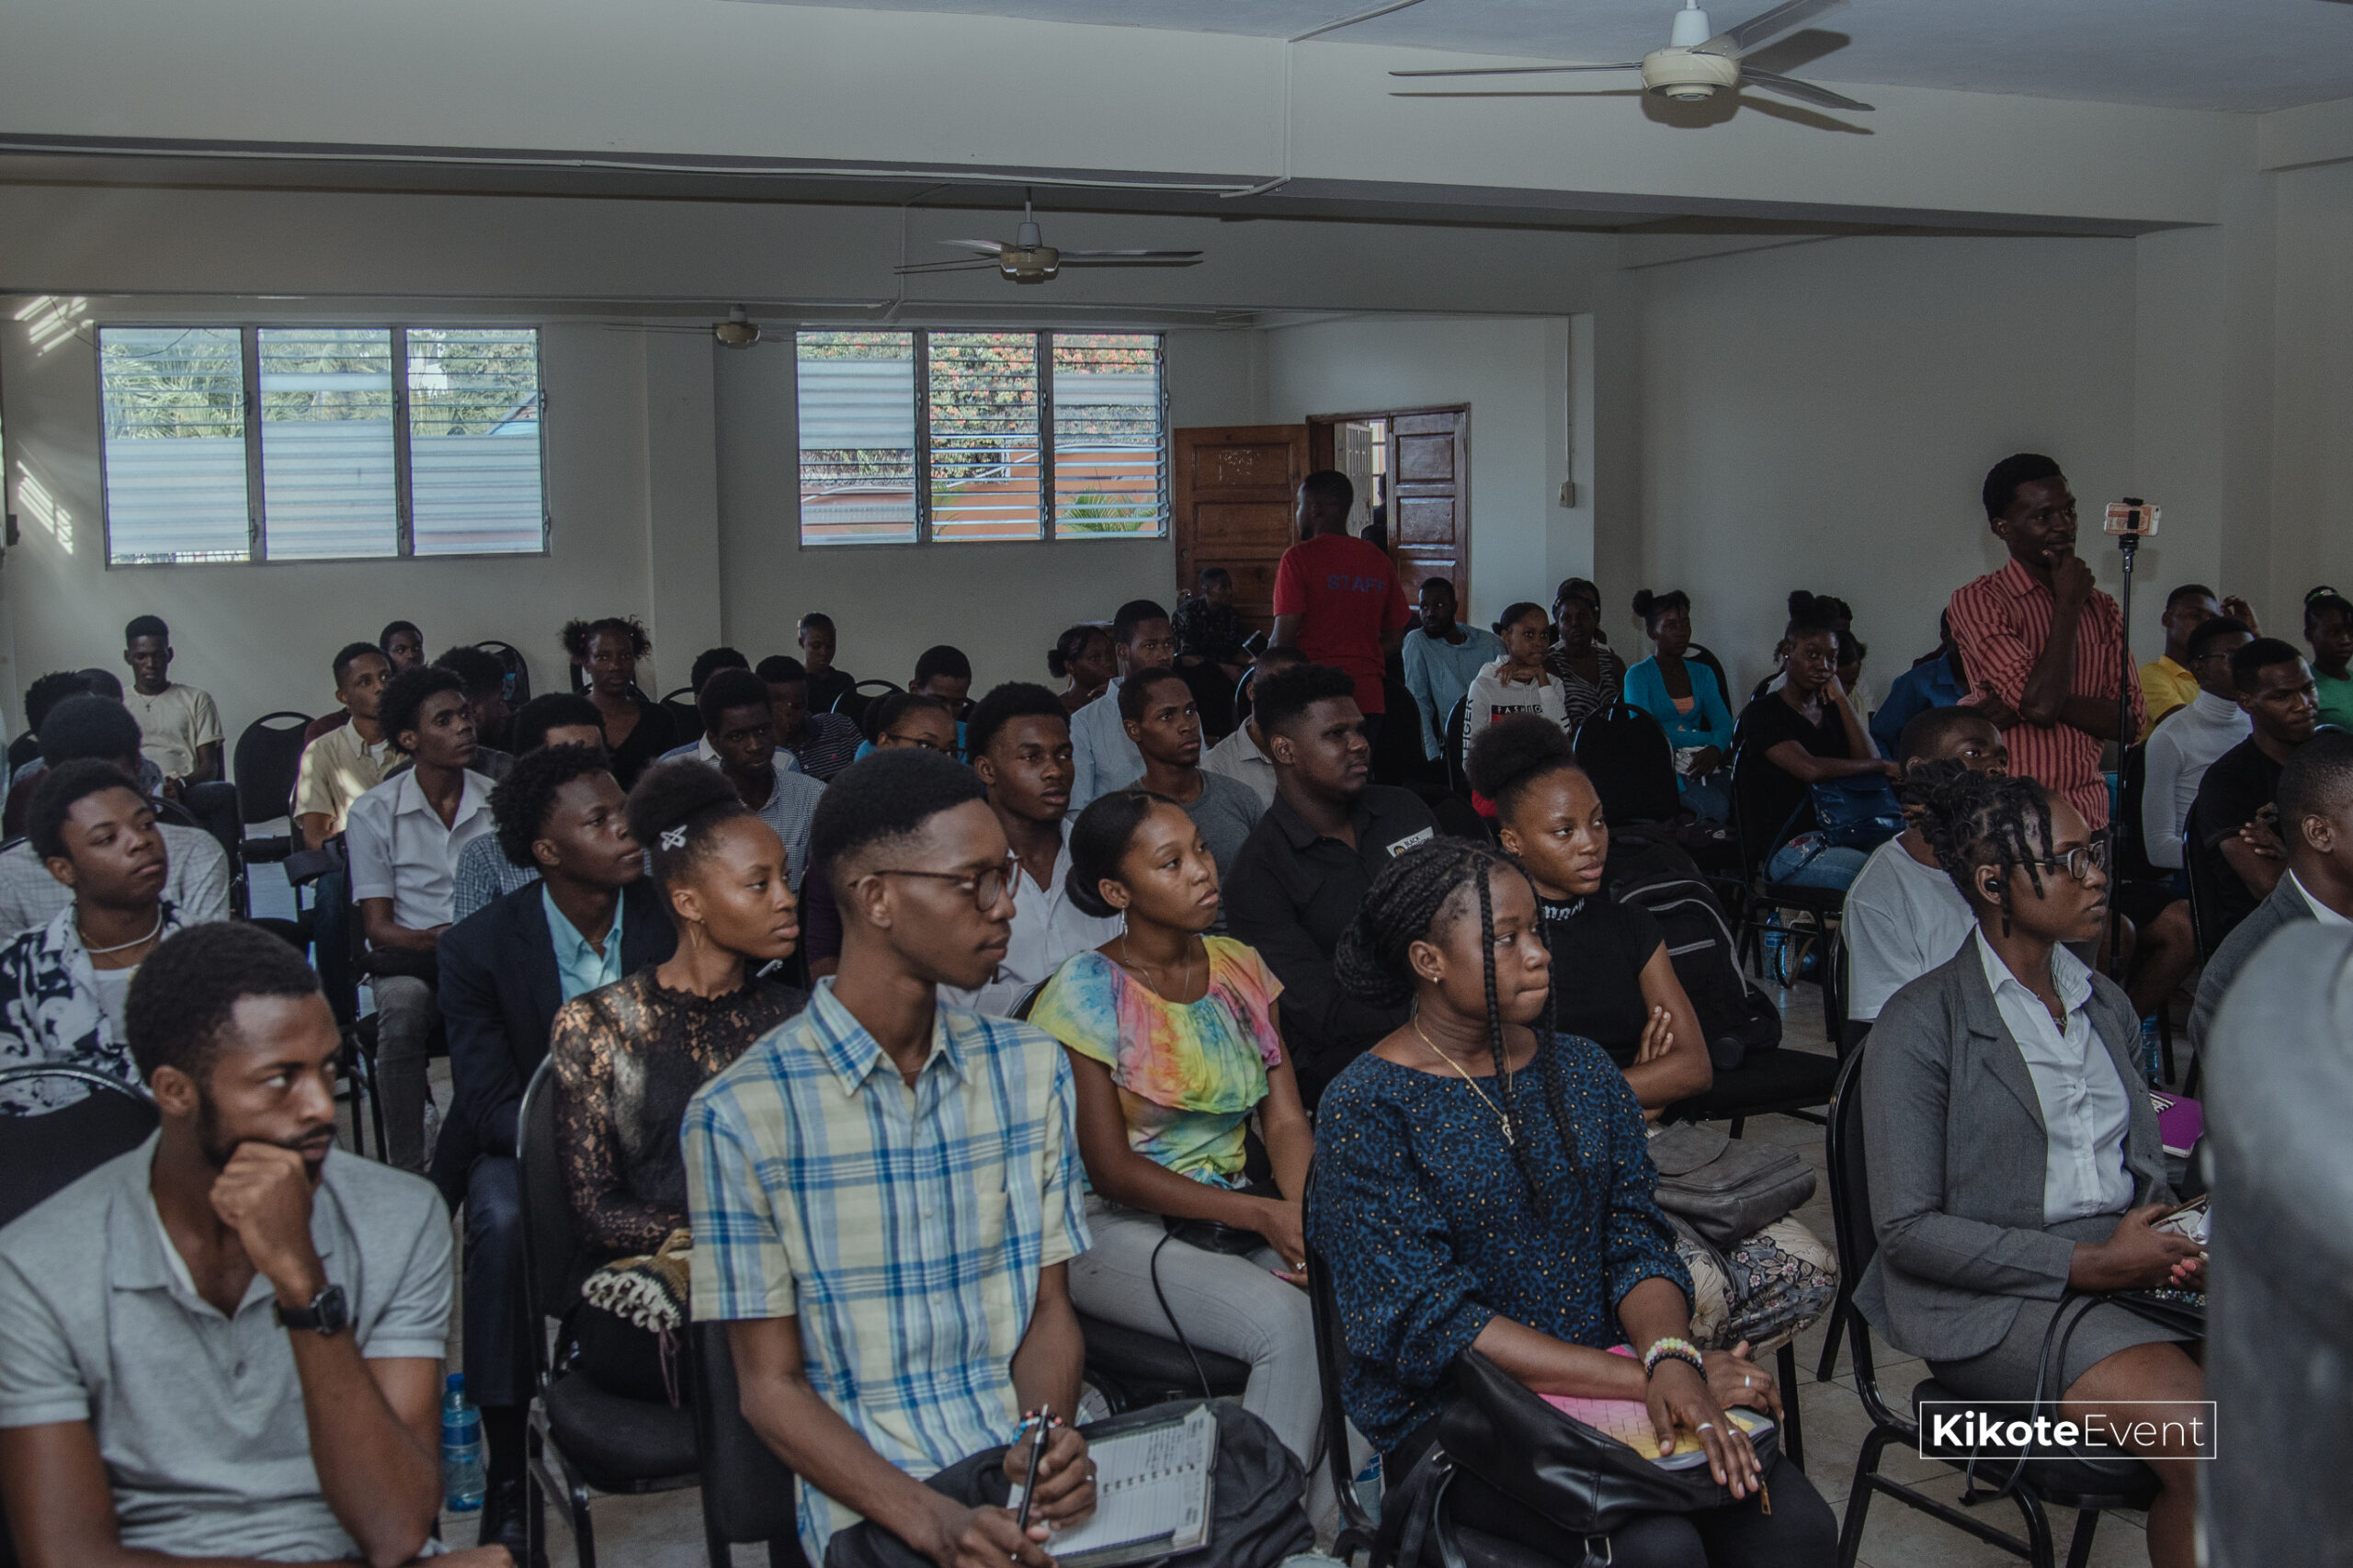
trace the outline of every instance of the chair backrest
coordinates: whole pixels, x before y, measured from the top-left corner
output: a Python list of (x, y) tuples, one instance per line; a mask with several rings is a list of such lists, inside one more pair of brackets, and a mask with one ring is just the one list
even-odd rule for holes
[[(1878, 1243), (1871, 1214), (1864, 1149), (1860, 1070), (1869, 1048), (1867, 1043), (1848, 1052), (1835, 1081), (1824, 1132), (1824, 1167), (1832, 1207), (1835, 1243), (1842, 1281), (1858, 1281), (1876, 1254)], [(1877, 1384), (1869, 1326), (1859, 1312), (1847, 1313), (1855, 1384), (1869, 1414), (1878, 1422), (1910, 1430), (1910, 1419), (1887, 1404)]]
[(1254, 704), (1254, 688), (1256, 665), (1245, 669), (1235, 684), (1232, 698), (1232, 707), (1235, 727), (1239, 728), (1250, 719)]
[(580, 1248), (562, 1165), (556, 1119), (556, 1086), (551, 1060), (542, 1060), (526, 1088), (518, 1118), (517, 1142), (524, 1250), (526, 1306), (535, 1353), (544, 1363), (545, 1335), (538, 1327), (564, 1303)]
[(475, 644), (477, 648), (498, 658), (506, 674), (505, 698), (511, 707), (519, 707), (532, 698), (528, 661), (518, 649), (502, 641), (487, 640)]
[(272, 821), (290, 814), (305, 732), (313, 718), (290, 710), (267, 713), (251, 722), (239, 735), (232, 759), (239, 818), (245, 824)]
[(1371, 1548), (1378, 1528), (1355, 1493), (1350, 1465), (1349, 1430), (1342, 1394), (1348, 1358), (1333, 1279), (1326, 1262), (1311, 1243), (1306, 1259), (1313, 1338), (1323, 1413), (1323, 1449), (1341, 1512), (1341, 1528), (1332, 1555), (1352, 1562), (1354, 1547)]
[(2111, 876), (2135, 881), (2157, 880), (2163, 875), (2148, 862), (2143, 826), (2143, 811), (2146, 790), (2147, 745), (2145, 742), (2124, 747), (2120, 759), (2118, 808), (2112, 819), (2115, 845)]
[(699, 1323), (692, 1325), (693, 1410), (699, 1465), (702, 1506), (707, 1538), (729, 1543), (769, 1543), (772, 1568), (796, 1562), (806, 1568), (806, 1558), (799, 1544), (793, 1474), (741, 1414), (739, 1390), (725, 1324)]
[(152, 1102), (112, 1077), (81, 1067), (37, 1063), (0, 1071), (0, 1089), (43, 1085), (79, 1085), (87, 1091), (82, 1099), (46, 1113), (6, 1119), (6, 1136), (0, 1136), (0, 1226), (9, 1222), (103, 1164), (139, 1146), (156, 1128), (160, 1116)]
[(1464, 733), (1467, 712), (1467, 695), (1450, 706), (1441, 735), (1441, 748), (1449, 789), (1462, 799), (1469, 800), (1472, 792), (1464, 769), (1465, 737)]
[(2213, 883), (2213, 868), (2218, 857), (2204, 853), (2200, 847), (2208, 830), (2201, 810), (2202, 802), (2194, 802), (2185, 825), (2185, 866), (2194, 937), (2200, 961), (2210, 960), (2229, 932), (2224, 925), (2219, 890)]
[(876, 678), (856, 681), (850, 688), (836, 699), (832, 710), (851, 718), (863, 731), (866, 711), (869, 706), (882, 696), (904, 690), (898, 684), (886, 680)]
[(1674, 749), (1662, 725), (1653, 715), (1631, 704), (1616, 701), (1595, 710), (1579, 725), (1574, 742), (1578, 765), (1593, 783), (1604, 807), (1606, 821), (1613, 827), (1639, 822), (1665, 822), (1677, 816), (1681, 807), (1674, 768)]
[(1746, 744), (1745, 725), (1735, 732), (1732, 757), (1731, 818), (1744, 881), (1753, 884), (1771, 847), (1762, 840), (1779, 824), (1762, 825), (1749, 824), (1742, 808), (1745, 778), (1749, 768), (1771, 765), (1753, 747)]
[(1700, 664), (1712, 672), (1718, 684), (1720, 693), (1728, 710), (1737, 712), (1731, 684), (1724, 666), (1717, 655), (1702, 645), (1692, 643), (1686, 648), (1684, 657), (1687, 662)]

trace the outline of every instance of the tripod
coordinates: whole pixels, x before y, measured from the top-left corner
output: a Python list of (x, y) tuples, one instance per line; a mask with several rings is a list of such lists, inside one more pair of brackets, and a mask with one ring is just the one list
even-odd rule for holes
[[(2120, 781), (2124, 773), (2124, 752), (2134, 741), (2131, 719), (2132, 671), (2130, 622), (2134, 569), (2141, 535), (2127, 531), (2117, 536), (2121, 559), (2122, 585), (2120, 606), (2120, 657), (2118, 699), (2117, 741)], [(2123, 802), (2120, 787), (2116, 807), (2112, 810), (2106, 837), (2110, 883), (2121, 872), (2120, 836)], [(2121, 941), (2124, 915), (2110, 886), (2110, 953), (2119, 971), (2124, 968)], [(2137, 509), (2146, 504), (2138, 498), (2125, 497), (2125, 504)]]

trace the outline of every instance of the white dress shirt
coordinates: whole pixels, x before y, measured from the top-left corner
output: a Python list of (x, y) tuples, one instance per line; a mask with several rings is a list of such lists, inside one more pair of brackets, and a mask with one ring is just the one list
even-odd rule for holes
[(2311, 911), (2315, 920), (2323, 926), (2353, 926), (2353, 920), (2337, 912), (2314, 896), (2291, 869), (2285, 874)]
[(2187, 820), (2209, 766), (2251, 734), (2251, 719), (2235, 702), (2201, 690), (2192, 701), (2164, 717), (2146, 744), (2146, 774), (2142, 806), (2143, 836), (2150, 864), (2168, 869), (2182, 868)]
[(1877, 846), (1848, 890), (1840, 925), (1848, 965), (1848, 1017), (1855, 1022), (1874, 1022), (1896, 990), (1951, 960), (1976, 927), (1972, 911), (1942, 867), (1922, 866), (1905, 848), (1900, 836)]
[(1205, 753), (1199, 764), (1205, 771), (1229, 777), (1247, 785), (1258, 794), (1263, 808), (1272, 806), (1276, 792), (1277, 774), (1275, 766), (1252, 737), (1247, 722)]
[(2131, 1203), (2132, 1180), (2124, 1165), (2123, 1148), (2130, 1120), (2129, 1091), (2086, 1010), (2093, 991), (2089, 969), (2064, 947), (2053, 947), (2052, 957), (2053, 983), (2068, 1013), (2063, 1030), (2031, 990), (2015, 976), (1978, 932), (1974, 939), (1985, 977), (2005, 1024), (2020, 1050), (2040, 1102), (2047, 1140), (2044, 1193), (2045, 1224), (2122, 1211)]
[(1108, 942), (1121, 932), (1124, 924), (1118, 918), (1087, 915), (1071, 902), (1066, 888), (1072, 819), (1066, 815), (1062, 824), (1062, 846), (1050, 875), (1050, 886), (1040, 887), (1024, 868), (1019, 870), (1011, 891), (1016, 903), (1006, 954), (991, 982), (970, 991), (940, 985), (938, 994), (942, 1002), (988, 1015), (1009, 1017), (1027, 991), (1047, 979), (1068, 957)]
[(369, 790), (350, 805), (346, 830), (352, 899), (392, 898), (395, 923), (410, 930), (427, 930), (453, 921), (454, 871), (460, 852), (473, 839), (494, 830), (488, 798), (494, 786), (487, 777), (470, 770), (463, 771), (461, 794), (451, 822), (445, 826), (409, 769)]
[(1082, 707), (1071, 719), (1074, 774), (1068, 812), (1073, 818), (1094, 800), (1137, 778), (1145, 770), (1140, 750), (1126, 734), (1117, 699), (1123, 678), (1113, 677), (1101, 696)]

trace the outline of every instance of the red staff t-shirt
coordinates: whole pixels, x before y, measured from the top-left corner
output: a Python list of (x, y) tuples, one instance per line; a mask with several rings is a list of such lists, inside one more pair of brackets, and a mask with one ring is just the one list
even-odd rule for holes
[(1318, 535), (1289, 548), (1279, 561), (1273, 589), (1273, 613), (1302, 617), (1295, 645), (1308, 660), (1343, 670), (1355, 677), (1358, 708), (1369, 715), (1384, 713), (1382, 634), (1403, 629), (1410, 619), (1408, 606), (1392, 562), (1385, 552), (1367, 540), (1344, 534)]

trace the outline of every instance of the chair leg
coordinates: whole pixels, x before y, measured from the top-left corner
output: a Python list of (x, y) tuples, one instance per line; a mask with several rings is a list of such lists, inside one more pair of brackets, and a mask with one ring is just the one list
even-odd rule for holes
[(2067, 1568), (2088, 1568), (2099, 1514), (2097, 1509), (2080, 1510), (2072, 1536), (2067, 1561)]
[[(578, 1568), (596, 1568), (596, 1558), (589, 1495), (585, 1487), (575, 1483), (569, 1500), (569, 1510), (572, 1516)], [(2040, 1568), (2052, 1568), (2047, 1558)]]
[(2027, 1557), (2031, 1568), (2056, 1568), (2055, 1551), (2047, 1512), (2039, 1498), (2022, 1489), (2011, 1494), (2020, 1509), (2026, 1526), (2028, 1549)]
[(2177, 1069), (2173, 1036), (2170, 1022), (2170, 997), (2160, 1003), (2157, 1014), (2159, 1037), (2161, 1049), (2161, 1071), (2164, 1083), (2169, 1085), (2177, 1082)]
[(1745, 1117), (1742, 1116), (1735, 1116), (1730, 1120), (1729, 1137), (1735, 1140), (1741, 1138), (1745, 1125)]
[(1886, 1428), (1874, 1426), (1859, 1452), (1855, 1473), (1849, 1488), (1840, 1536), (1837, 1561), (1838, 1568), (1855, 1568), (1869, 1506), (1874, 1488), (1870, 1482), (1876, 1475), (1883, 1449), (1893, 1437)]
[(1776, 1374), (1783, 1397), (1782, 1426), (1784, 1435), (1783, 1450), (1802, 1472), (1805, 1469), (1797, 1371), (1793, 1340), (1783, 1344), (1778, 1352)]
[(1841, 1335), (1846, 1324), (1847, 1315), (1851, 1310), (1851, 1283), (1842, 1276), (1826, 1328), (1824, 1351), (1816, 1369), (1816, 1381), (1826, 1382), (1833, 1378), (1837, 1359)]
[(731, 1544), (716, 1531), (706, 1526), (706, 1548), (709, 1568), (733, 1568), (733, 1552)]

